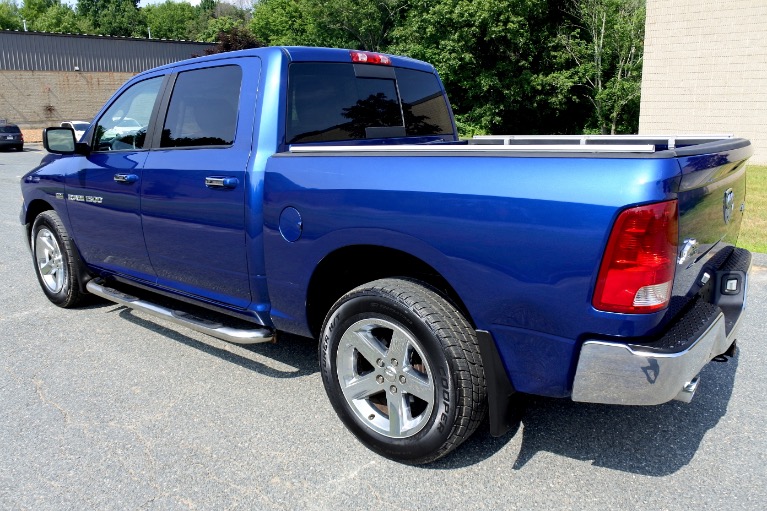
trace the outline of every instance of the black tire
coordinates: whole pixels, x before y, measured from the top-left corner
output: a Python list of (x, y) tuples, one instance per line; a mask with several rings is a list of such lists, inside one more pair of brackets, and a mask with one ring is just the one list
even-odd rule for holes
[[(435, 291), (416, 281), (402, 278), (390, 278), (375, 281), (352, 290), (336, 302), (325, 319), (320, 340), (319, 353), (322, 378), (328, 396), (337, 414), (351, 432), (367, 447), (385, 457), (409, 464), (428, 463), (446, 455), (470, 436), (484, 418), (486, 410), (486, 389), (484, 373), (475, 332), (460, 312)], [(389, 414), (398, 409), (403, 413)]]
[(61, 307), (68, 308), (73, 307), (80, 303), (84, 295), (80, 290), (79, 284), (80, 270), (76, 249), (57, 213), (53, 209), (39, 214), (34, 221), (31, 234), (31, 240), (32, 254), (37, 277), (43, 291), (51, 302)]

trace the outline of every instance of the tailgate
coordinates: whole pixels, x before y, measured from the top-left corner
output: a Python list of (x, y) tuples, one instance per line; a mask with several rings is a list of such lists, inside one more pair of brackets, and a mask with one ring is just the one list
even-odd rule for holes
[[(746, 202), (746, 161), (753, 152), (750, 142), (743, 139), (729, 139), (677, 149), (677, 157), (682, 173), (678, 194), (679, 204), (679, 254), (673, 291), (676, 301), (684, 303), (699, 292), (704, 267), (709, 262), (713, 263), (728, 256), (737, 242)], [(683, 295), (688, 300), (679, 300)]]

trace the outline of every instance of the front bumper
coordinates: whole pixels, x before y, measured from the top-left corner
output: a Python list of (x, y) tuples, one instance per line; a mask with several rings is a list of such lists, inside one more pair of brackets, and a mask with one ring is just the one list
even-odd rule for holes
[(587, 340), (582, 346), (574, 380), (572, 396), (573, 401), (628, 405), (656, 405), (675, 399), (687, 402), (691, 400), (697, 386), (699, 372), (713, 358), (728, 351), (735, 341), (746, 304), (747, 282), (751, 264), (750, 252), (736, 248), (723, 266), (716, 271), (716, 278), (711, 280), (716, 290), (723, 289), (724, 282), (731, 278), (739, 279), (739, 290), (737, 294), (714, 293), (713, 303), (700, 299), (681, 316), (664, 336), (652, 342), (623, 343), (599, 340)]

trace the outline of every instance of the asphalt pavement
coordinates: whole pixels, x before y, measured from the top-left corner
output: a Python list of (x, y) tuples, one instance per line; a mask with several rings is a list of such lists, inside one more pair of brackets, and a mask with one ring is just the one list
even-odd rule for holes
[(703, 371), (697, 393), (691, 404), (676, 402), (650, 407), (618, 407), (540, 398), (531, 399), (519, 430), (500, 439), (491, 438), (486, 424), (451, 455), (431, 465), (415, 467), (398, 464), (371, 453), (346, 431), (327, 401), (318, 371), (316, 343), (311, 339), (286, 336), (275, 344), (240, 347), (100, 300), (77, 310), (63, 310), (49, 303), (39, 288), (18, 220), (21, 203), (18, 179), (45, 154), (35, 145), (24, 152), (0, 154), (0, 510), (246, 509), (273, 510), (590, 509), (708, 509), (763, 510), (767, 505), (767, 415), (763, 399), (767, 394), (767, 350), (764, 321), (767, 296), (767, 255), (756, 254), (750, 283), (749, 308), (740, 334), (738, 354), (727, 363), (710, 363)]

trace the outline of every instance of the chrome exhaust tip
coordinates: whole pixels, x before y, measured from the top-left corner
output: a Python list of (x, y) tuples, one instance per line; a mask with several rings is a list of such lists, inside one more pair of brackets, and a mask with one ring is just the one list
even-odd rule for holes
[(699, 375), (696, 375), (691, 381), (686, 383), (681, 390), (674, 399), (675, 400), (681, 401), (686, 403), (690, 403), (697, 389), (700, 379)]

